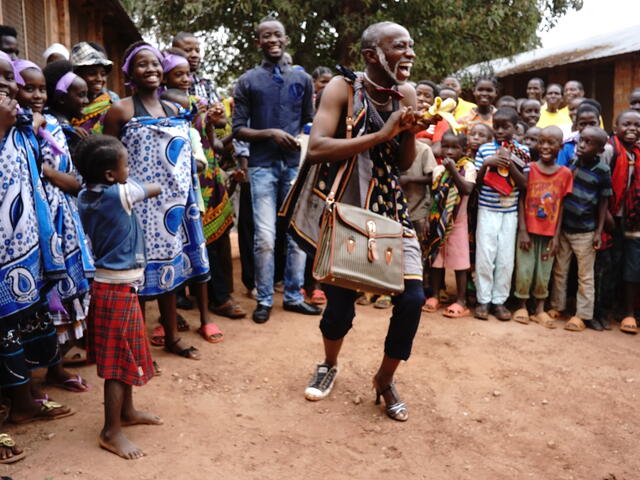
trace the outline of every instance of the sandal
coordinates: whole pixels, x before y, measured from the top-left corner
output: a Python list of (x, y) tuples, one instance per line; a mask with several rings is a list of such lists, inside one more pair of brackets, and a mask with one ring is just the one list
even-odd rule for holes
[(562, 312), (559, 311), (555, 309), (551, 309), (547, 311), (547, 314), (554, 320), (559, 320), (562, 316)]
[(199, 351), (196, 347), (192, 346), (180, 349), (177, 345), (181, 340), (181, 338), (177, 338), (170, 346), (164, 346), (165, 351), (175, 354), (184, 358), (195, 360), (200, 360), (200, 356)]
[(246, 317), (246, 311), (238, 304), (230, 298), (223, 304), (217, 307), (212, 304), (209, 305), (209, 310), (214, 313), (218, 315), (226, 317), (232, 319), (238, 319)]
[(392, 303), (391, 301), (391, 297), (387, 295), (381, 295), (376, 301), (374, 304), (374, 308), (381, 309), (386, 309), (390, 307)]
[(366, 305), (370, 305), (372, 302), (372, 294), (366, 293), (362, 293), (356, 300), (356, 304), (366, 306)]
[(494, 316), (500, 321), (507, 321), (511, 320), (511, 312), (502, 304), (497, 304), (499, 305), (494, 305), (493, 312)]
[(545, 312), (541, 313), (530, 317), (531, 321), (539, 324), (546, 328), (553, 329), (557, 328), (556, 322)]
[(82, 393), (88, 391), (91, 387), (80, 375), (76, 375), (76, 376), (63, 381), (62, 383), (51, 383), (52, 386), (64, 389), (65, 390), (78, 393)]
[[(14, 440), (8, 434), (2, 433), (0, 435), (0, 447), (2, 447), (13, 450), (16, 444)], [(22, 459), (27, 455), (23, 450), (21, 453), (14, 454), (10, 457), (4, 459), (0, 459), (0, 464), (11, 464), (16, 462)]]
[(395, 402), (393, 404), (385, 406), (385, 412), (388, 417), (394, 420), (402, 422), (407, 421), (409, 417), (407, 408), (405, 403), (401, 401), (396, 391), (394, 382), (390, 383), (387, 387), (378, 392), (376, 381), (374, 377), (373, 383), (376, 394), (375, 404), (379, 405), (381, 402), (380, 398), (387, 392), (390, 391)]
[(75, 414), (75, 411), (56, 402), (51, 401), (46, 398), (37, 401), (41, 404), (38, 413), (32, 417), (21, 420), (10, 420), (13, 424), (21, 425), (43, 420), (54, 420), (70, 416)]
[(460, 318), (470, 316), (471, 313), (469, 309), (461, 305), (457, 301), (447, 307), (443, 313), (444, 316), (450, 318)]
[(323, 290), (319, 289), (315, 289), (312, 293), (310, 300), (310, 303), (314, 305), (322, 305), (326, 304), (327, 301), (326, 296)]
[(190, 330), (190, 326), (186, 320), (181, 314), (177, 313), (176, 317), (177, 321), (177, 331), (181, 332), (185, 332)]
[(620, 330), (623, 332), (632, 334), (636, 334), (638, 333), (638, 329), (635, 317), (629, 316), (622, 319), (620, 326)]
[(521, 308), (517, 310), (512, 314), (512, 319), (517, 322), (523, 324), (529, 324), (530, 319), (529, 316), (528, 312), (526, 308)]
[(87, 361), (87, 357), (86, 350), (82, 349), (77, 346), (72, 346), (63, 357), (63, 366), (80, 366), (85, 365)]
[(224, 340), (224, 335), (215, 323), (210, 323), (202, 326), (198, 329), (198, 333), (209, 343), (218, 343)]
[(154, 346), (165, 346), (165, 333), (163, 325), (157, 325), (153, 328), (150, 343)]
[(422, 311), (429, 313), (434, 313), (438, 311), (441, 307), (440, 303), (436, 297), (431, 297), (426, 300), (426, 301), (423, 307), (422, 306)]
[(438, 291), (438, 301), (441, 303), (448, 303), (452, 300), (451, 299), (449, 295), (446, 290), (442, 289)]
[(583, 321), (583, 320), (576, 316), (572, 316), (566, 324), (565, 323), (564, 329), (570, 331), (578, 332), (583, 331), (586, 327), (586, 326)]
[(486, 321), (487, 319), (488, 321), (489, 313), (489, 305), (487, 304), (478, 304), (475, 309), (474, 313), (474, 317), (478, 319)]

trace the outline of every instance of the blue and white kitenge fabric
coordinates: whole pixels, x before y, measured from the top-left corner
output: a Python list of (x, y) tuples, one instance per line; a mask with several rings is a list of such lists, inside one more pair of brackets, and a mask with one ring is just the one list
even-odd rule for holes
[(9, 387), (26, 383), (30, 380), (29, 370), (51, 366), (61, 361), (53, 322), (38, 312), (46, 301), (46, 294), (53, 284), (64, 276), (65, 268), (60, 241), (54, 230), (44, 190), (38, 173), (37, 160), (40, 152), (38, 142), (33, 134), (31, 116), (20, 115), (18, 124), (7, 133), (0, 146), (0, 379), (0, 387)]
[(21, 120), (22, 125), (11, 128), (3, 140), (0, 152), (0, 318), (25, 315), (29, 310), (43, 301), (49, 282), (61, 279), (66, 274), (60, 240), (54, 229), (46, 197), (39, 175), (37, 160), (39, 153), (39, 145), (31, 129), (31, 116)]
[(209, 264), (192, 175), (192, 151), (189, 136), (190, 121), (187, 113), (166, 118), (138, 117), (131, 119), (122, 129), (120, 139), (128, 151), (130, 175), (142, 183), (159, 183), (163, 189), (160, 195), (134, 204), (134, 208), (144, 232), (147, 262), (143, 287), (139, 292), (139, 296), (150, 298), (174, 291), (188, 280), (207, 281), (209, 277)]
[[(75, 199), (52, 183), (43, 178), (42, 182), (45, 190), (55, 230), (60, 239), (66, 270), (65, 278), (57, 283), (50, 295), (57, 295), (64, 305), (62, 309), (51, 308), (49, 312), (58, 330), (58, 339), (61, 344), (72, 338), (82, 338), (84, 329), (84, 322), (88, 310), (90, 285), (89, 280), (96, 272), (91, 252), (78, 213)], [(47, 124), (46, 129), (56, 141), (57, 145), (64, 153), (58, 155), (47, 141), (41, 141), (41, 162), (58, 171), (78, 177), (72, 163), (65, 135), (57, 119), (53, 115), (45, 114)], [(55, 305), (56, 301), (49, 301), (50, 305)]]

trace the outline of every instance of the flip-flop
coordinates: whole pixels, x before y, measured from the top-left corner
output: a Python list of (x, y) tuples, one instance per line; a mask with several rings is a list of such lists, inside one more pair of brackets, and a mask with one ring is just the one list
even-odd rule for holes
[(439, 290), (439, 291), (437, 296), (440, 303), (447, 303), (451, 301), (451, 297), (449, 295), (446, 290), (443, 289)]
[(570, 331), (578, 332), (583, 331), (586, 327), (584, 323), (580, 318), (576, 316), (572, 316), (566, 324), (565, 323), (564, 329)]
[[(79, 393), (83, 393), (89, 391), (91, 387), (91, 385), (85, 382), (85, 380), (79, 375), (75, 376), (77, 377), (67, 379), (61, 383), (55, 383), (51, 385), (69, 391)], [(82, 385), (86, 388), (82, 388), (76, 385)]]
[(512, 319), (517, 322), (523, 324), (528, 324), (530, 319), (529, 316), (528, 312), (525, 308), (521, 308), (517, 310), (512, 314)]
[(180, 349), (176, 346), (181, 340), (181, 338), (177, 338), (170, 346), (165, 345), (164, 349), (169, 353), (171, 353), (187, 359), (196, 360), (201, 360), (200, 352), (196, 347), (192, 346)]
[(85, 365), (87, 361), (87, 357), (86, 350), (82, 349), (77, 346), (72, 346), (63, 357), (63, 366), (76, 366)]
[(40, 400), (41, 406), (39, 412), (34, 416), (20, 421), (10, 420), (13, 424), (21, 425), (39, 421), (49, 421), (67, 417), (75, 414), (75, 411), (70, 409), (66, 412), (54, 415), (50, 415), (48, 414), (65, 407), (61, 404), (47, 400)]
[(315, 305), (322, 305), (326, 304), (327, 301), (325, 293), (320, 289), (316, 289), (312, 291), (311, 299), (311, 303)]
[(434, 313), (438, 311), (441, 307), (441, 305), (439, 301), (436, 297), (431, 297), (426, 300), (426, 301), (423, 307), (422, 306), (422, 311), (429, 313)]
[(165, 346), (165, 333), (164, 329), (162, 325), (156, 325), (153, 329), (150, 341), (151, 345), (156, 346)]
[(636, 320), (633, 316), (629, 316), (622, 319), (620, 326), (620, 330), (626, 333), (634, 334), (638, 334), (638, 329)]
[(547, 311), (547, 313), (553, 320), (557, 320), (561, 318), (562, 314), (561, 312), (555, 309), (551, 309)]
[(472, 315), (468, 308), (464, 307), (457, 302), (455, 302), (447, 307), (442, 314), (446, 317), (451, 318), (460, 318)]
[[(7, 434), (3, 433), (0, 436), (0, 447), (4, 447), (10, 449), (16, 445), (14, 439)], [(0, 464), (11, 464), (16, 462), (22, 459), (26, 456), (26, 452), (22, 450), (22, 452), (18, 454), (14, 454), (10, 457), (4, 459), (0, 459)]]
[(374, 304), (374, 308), (381, 309), (385, 309), (390, 307), (392, 303), (391, 301), (391, 297), (386, 295), (381, 295), (376, 301)]
[(550, 329), (555, 329), (557, 326), (555, 322), (545, 311), (541, 313), (530, 317), (530, 320), (543, 326)]
[(224, 340), (224, 334), (218, 327), (215, 323), (210, 323), (202, 326), (198, 329), (198, 333), (209, 343), (218, 343)]

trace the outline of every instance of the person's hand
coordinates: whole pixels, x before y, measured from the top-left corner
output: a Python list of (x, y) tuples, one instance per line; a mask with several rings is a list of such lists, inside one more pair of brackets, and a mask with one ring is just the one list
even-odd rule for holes
[(601, 247), (602, 243), (602, 239), (601, 237), (602, 233), (596, 230), (594, 233), (593, 242), (593, 246), (594, 250), (599, 250)]
[(232, 172), (231, 173), (231, 178), (235, 181), (239, 183), (243, 182), (247, 179), (247, 175), (243, 169), (237, 169)]
[(441, 164), (451, 173), (456, 170), (455, 169), (455, 165), (456, 165), (455, 161), (450, 158), (446, 157), (442, 159), (442, 163)]
[(409, 107), (404, 107), (392, 113), (385, 123), (380, 132), (385, 141), (392, 139), (403, 131), (408, 129), (414, 125), (413, 115)]
[(89, 134), (88, 132), (81, 127), (77, 126), (78, 127), (74, 127), (74, 130), (77, 135), (81, 138), (84, 138), (88, 136)]
[(548, 252), (550, 256), (554, 256), (556, 253), (559, 246), (559, 240), (557, 236), (553, 236), (549, 242), (547, 248), (547, 252)]
[(296, 138), (290, 134), (282, 130), (278, 129), (272, 129), (272, 138), (277, 145), (286, 150), (293, 151), (300, 151), (300, 145)]
[(51, 174), (54, 170), (52, 167), (45, 163), (43, 163), (42, 166), (42, 173), (44, 177), (49, 179), (51, 178)]
[(523, 251), (527, 252), (530, 250), (532, 243), (530, 237), (528, 233), (525, 229), (521, 229), (518, 234), (518, 241), (520, 249), (525, 250)]
[(0, 129), (6, 133), (16, 122), (17, 108), (18, 102), (5, 95), (4, 97), (0, 97)]
[(221, 103), (214, 104), (207, 110), (206, 119), (207, 124), (211, 124), (216, 128), (221, 128), (225, 126), (227, 121), (226, 113), (224, 107), (225, 106)]
[(33, 115), (33, 129), (34, 133), (37, 133), (40, 128), (45, 128), (47, 124), (45, 117), (40, 113), (38, 112), (34, 112)]

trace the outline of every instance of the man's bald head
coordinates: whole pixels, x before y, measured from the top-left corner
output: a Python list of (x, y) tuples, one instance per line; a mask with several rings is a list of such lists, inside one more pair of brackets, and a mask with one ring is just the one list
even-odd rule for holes
[(394, 27), (405, 28), (396, 23), (388, 21), (384, 21), (373, 24), (366, 28), (361, 37), (360, 46), (361, 51), (366, 50), (375, 50), (379, 46), (380, 40), (385, 29), (389, 27)]

